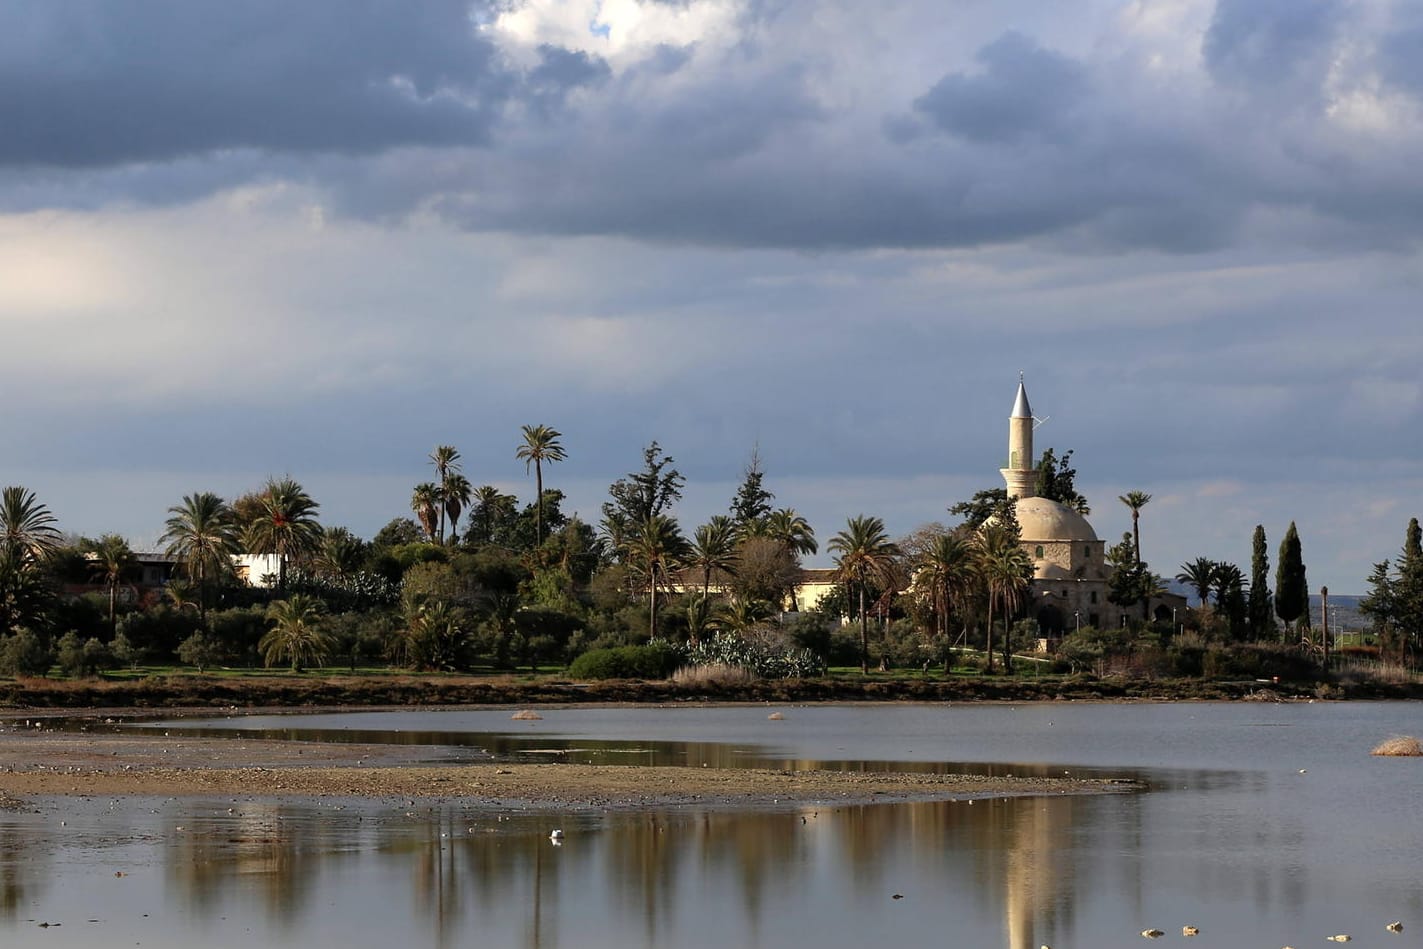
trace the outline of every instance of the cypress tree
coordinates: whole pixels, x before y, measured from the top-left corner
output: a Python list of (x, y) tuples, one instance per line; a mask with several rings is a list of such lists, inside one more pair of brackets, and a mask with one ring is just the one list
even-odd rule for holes
[(1254, 528), (1248, 607), (1249, 626), (1251, 637), (1256, 640), (1273, 638), (1275, 631), (1273, 598), (1268, 582), (1269, 565), (1265, 531), (1261, 524)]
[(763, 487), (763, 473), (758, 451), (754, 448), (751, 457), (744, 472), (744, 478), (730, 506), (730, 514), (738, 532), (750, 531), (763, 522), (772, 510), (770, 502), (774, 499), (774, 495)]
[(1423, 534), (1417, 518), (1412, 518), (1407, 527), (1405, 543), (1397, 563), (1397, 575), (1393, 590), (1394, 624), (1404, 636), (1408, 648), (1417, 650), (1423, 638)]
[(1275, 599), (1275, 612), (1287, 626), (1298, 623), (1297, 628), (1308, 628), (1308, 590), (1299, 537), (1295, 523), (1291, 522), (1278, 553)]

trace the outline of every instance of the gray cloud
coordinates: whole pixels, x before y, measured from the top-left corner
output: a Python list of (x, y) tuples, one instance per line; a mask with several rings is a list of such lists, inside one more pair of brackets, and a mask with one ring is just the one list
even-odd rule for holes
[(0, 9), (0, 165), (92, 167), (240, 150), (369, 152), (407, 144), (465, 144), (483, 141), (511, 86), (491, 43), (476, 31), (468, 0), (435, 0), (423, 3), (255, 0), (238, 3), (192, 3), (181, 0), (79, 0), (51, 5), (11, 0)]
[(1348, 7), (1339, 0), (1219, 0), (1201, 50), (1212, 75), (1219, 81), (1270, 90), (1300, 86), (1318, 91), (1331, 63), (1331, 54)]
[(1089, 89), (1084, 70), (1078, 63), (1036, 44), (1020, 33), (1010, 31), (978, 52), (976, 58), (983, 68), (979, 75), (948, 74), (913, 104), (915, 108), (944, 130), (976, 142), (1009, 143), (1037, 137), (1061, 140), (1070, 135), (1075, 126), (1073, 110)]

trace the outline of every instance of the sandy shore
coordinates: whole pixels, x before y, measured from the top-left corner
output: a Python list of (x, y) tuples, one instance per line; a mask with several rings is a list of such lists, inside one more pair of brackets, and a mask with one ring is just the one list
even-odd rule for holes
[(426, 764), (432, 749), (412, 746), (170, 737), (160, 732), (70, 732), (12, 722), (0, 728), (0, 798), (13, 802), (32, 796), (91, 795), (462, 798), (493, 805), (515, 803), (609, 808), (698, 803), (728, 806), (788, 806), (800, 803), (855, 803), (1130, 790), (1130, 783), (1094, 780), (885, 773), (510, 763), (483, 757), (462, 763)]

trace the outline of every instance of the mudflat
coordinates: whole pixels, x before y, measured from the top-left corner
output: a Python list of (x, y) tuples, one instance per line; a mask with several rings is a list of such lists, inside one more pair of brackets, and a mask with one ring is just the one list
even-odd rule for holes
[(1087, 779), (758, 769), (735, 769), (511, 762), (483, 756), (471, 760), (431, 764), (429, 747), (167, 736), (161, 731), (121, 732), (102, 726), (101, 716), (90, 731), (53, 730), (44, 720), (13, 719), (0, 724), (0, 798), (13, 803), (30, 796), (72, 795), (101, 796), (353, 797), (462, 798), (472, 803), (631, 808), (685, 804), (736, 806), (792, 806), (804, 803), (860, 803), (1119, 791), (1133, 788), (1129, 782)]

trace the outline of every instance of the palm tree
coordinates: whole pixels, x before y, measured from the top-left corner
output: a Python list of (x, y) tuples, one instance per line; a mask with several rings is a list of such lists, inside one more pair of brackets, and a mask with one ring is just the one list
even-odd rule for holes
[(1210, 591), (1215, 586), (1219, 565), (1216, 561), (1203, 557), (1198, 557), (1193, 561), (1182, 564), (1181, 570), (1175, 578), (1180, 582), (1188, 584), (1195, 588), (1200, 599), (1201, 609), (1207, 605)]
[(894, 581), (900, 551), (897, 545), (890, 541), (881, 518), (862, 515), (848, 519), (847, 529), (839, 532), (830, 540), (827, 549), (838, 554), (836, 559), (837, 579), (843, 583), (854, 582), (858, 589), (858, 601), (861, 630), (861, 660), (862, 674), (868, 674), (868, 616), (865, 604), (867, 584), (872, 580), (883, 587)]
[(818, 551), (818, 545), (813, 530), (805, 518), (799, 515), (792, 508), (784, 508), (773, 511), (766, 517), (762, 531), (767, 536), (779, 542), (788, 550), (797, 555), (815, 555)]
[(987, 672), (993, 672), (993, 629), (995, 605), (1004, 616), (1005, 630), (1004, 642), (1008, 642), (1008, 619), (1017, 611), (1032, 571), (1032, 564), (1014, 531), (995, 524), (989, 524), (982, 529), (978, 537), (977, 550), (977, 567), (987, 592)]
[(287, 477), (279, 480), (270, 479), (259, 497), (259, 512), (247, 531), (246, 544), (250, 552), (258, 554), (274, 554), (278, 556), (278, 590), (284, 590), (288, 560), (298, 560), (314, 551), (320, 543), (321, 529), (315, 513), (319, 506), (294, 479)]
[(430, 542), (435, 542), (438, 533), (437, 519), (441, 510), (440, 487), (432, 481), (416, 485), (411, 500), (411, 508)]
[(331, 641), (319, 627), (319, 619), (323, 612), (323, 604), (319, 599), (303, 594), (295, 594), (288, 598), (272, 603), (266, 614), (273, 627), (259, 640), (258, 647), (264, 658), (267, 668), (284, 659), (290, 660), (292, 672), (301, 672), (304, 665), (311, 663), (319, 666), (330, 651)]
[(47, 558), (60, 545), (60, 533), (56, 526), (56, 519), (45, 505), (39, 502), (35, 494), (21, 486), (7, 486), (0, 493), (0, 540), (6, 553), (14, 553), (21, 561), (32, 562)]
[(995, 603), (999, 608), (1004, 622), (1003, 654), (1005, 671), (1011, 671), (1011, 638), (1009, 634), (1010, 620), (1019, 610), (1033, 574), (1033, 562), (1017, 537), (1016, 532), (991, 523), (980, 532), (978, 547), (978, 570), (984, 581), (988, 591), (987, 636), (987, 672), (993, 673), (993, 620)]
[(1133, 545), (1135, 561), (1140, 565), (1141, 559), (1141, 553), (1139, 531), (1139, 518), (1140, 510), (1152, 499), (1152, 495), (1139, 491), (1132, 491), (1118, 498), (1130, 509), (1132, 517)]
[(671, 571), (682, 562), (688, 546), (675, 519), (663, 514), (655, 514), (638, 523), (624, 543), (627, 560), (646, 576), (649, 592), (650, 634), (654, 639), (657, 634), (657, 592), (659, 583), (666, 581)]
[[(454, 446), (438, 445), (429, 456), (431, 463), (435, 466), (437, 477), (437, 496), (436, 505), (438, 512), (438, 541), (443, 545), (445, 537), (444, 525), (445, 511), (443, 504), (444, 494), (452, 474), (459, 473), (462, 469), (459, 452)], [(435, 536), (432, 530), (431, 535), (433, 541)]]
[(534, 468), (536, 475), (536, 545), (542, 545), (543, 497), (542, 466), (544, 462), (554, 463), (566, 459), (566, 453), (559, 441), (561, 433), (545, 425), (523, 425), (522, 430), (524, 443), (516, 448), (516, 458), (526, 462), (526, 474), (531, 464)]
[(954, 611), (964, 609), (979, 579), (978, 562), (973, 544), (957, 533), (943, 533), (934, 537), (919, 560), (917, 581), (923, 583), (929, 591), (938, 634), (942, 636), (946, 644), (945, 657), (945, 674), (952, 668), (952, 659), (947, 649), (949, 615)]
[(336, 578), (347, 578), (359, 572), (363, 566), (366, 556), (366, 548), (362, 540), (343, 527), (339, 527), (323, 531), (320, 543), (313, 566), (319, 573)]
[(111, 629), (111, 639), (116, 630), (116, 606), (118, 589), (125, 575), (131, 572), (136, 563), (135, 555), (126, 539), (116, 534), (104, 534), (96, 541), (85, 538), (80, 546), (89, 561), (93, 573), (104, 585), (108, 595), (109, 621)]
[(212, 493), (203, 492), (185, 496), (182, 503), (168, 509), (169, 517), (159, 542), (167, 544), (166, 553), (179, 559), (187, 575), (196, 582), (199, 616), (205, 623), (205, 594), (209, 577), (218, 577), (232, 570), (232, 556), (240, 550), (233, 512), (222, 498)]
[(454, 472), (448, 476), (440, 492), (440, 496), (443, 502), (443, 513), (448, 516), (450, 525), (450, 540), (453, 545), (457, 536), (457, 526), (460, 515), (469, 505), (473, 496), (473, 488), (471, 483), (462, 473)]
[(702, 598), (708, 598), (712, 575), (717, 572), (734, 574), (738, 558), (736, 546), (735, 527), (733, 520), (728, 515), (715, 515), (705, 524), (696, 528), (686, 559), (686, 566), (702, 570)]

